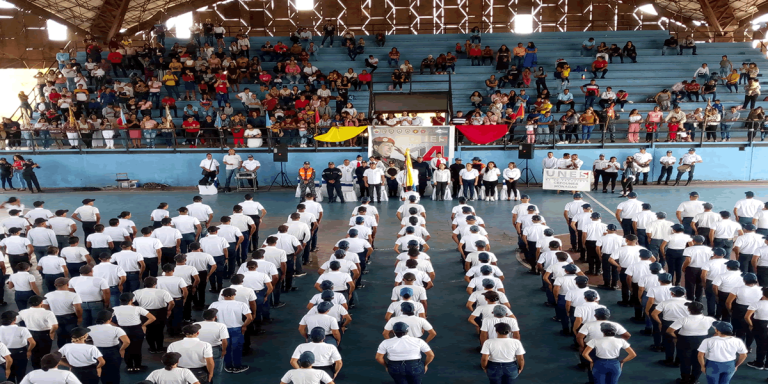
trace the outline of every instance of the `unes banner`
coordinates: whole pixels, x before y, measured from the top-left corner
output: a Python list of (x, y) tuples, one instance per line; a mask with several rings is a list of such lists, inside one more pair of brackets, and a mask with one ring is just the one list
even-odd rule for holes
[(414, 162), (419, 155), (427, 162), (440, 151), (447, 159), (452, 159), (454, 152), (454, 139), (455, 131), (453, 127), (447, 126), (398, 126), (394, 127), (382, 126), (369, 126), (369, 156), (381, 156), (384, 161), (394, 160), (397, 167), (404, 165), (406, 149), (410, 150), (410, 156)]
[(545, 169), (543, 173), (543, 178), (542, 187), (546, 190), (582, 191), (590, 191), (593, 180), (593, 172), (585, 170), (573, 170), (551, 169)]

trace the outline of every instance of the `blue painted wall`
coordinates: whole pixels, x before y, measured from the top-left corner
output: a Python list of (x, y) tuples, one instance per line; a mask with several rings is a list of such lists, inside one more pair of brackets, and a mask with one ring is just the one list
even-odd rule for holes
[[(131, 179), (138, 179), (140, 183), (153, 182), (165, 183), (174, 186), (194, 186), (201, 177), (199, 165), (205, 154), (187, 153), (153, 153), (140, 154), (37, 155), (32, 158), (43, 167), (36, 172), (43, 188), (102, 187), (115, 184), (115, 173), (128, 173)], [(747, 147), (741, 152), (738, 147), (711, 147), (696, 149), (705, 162), (696, 167), (696, 179), (716, 181), (751, 181), (768, 179), (768, 147)], [(359, 154), (368, 155), (358, 151), (319, 153), (291, 153), (285, 169), (291, 179), (295, 179), (297, 171), (305, 160), (311, 161), (314, 168), (319, 172), (326, 167), (329, 160), (339, 164), (346, 158), (352, 160)], [(523, 163), (517, 158), (517, 150), (476, 150), (470, 147), (456, 149), (456, 154), (466, 161), (476, 156), (485, 162), (493, 160), (503, 169), (509, 161), (516, 161), (521, 168)], [(557, 150), (554, 156), (561, 157), (563, 152), (578, 153), (585, 164), (588, 169), (600, 153), (610, 156), (616, 156), (621, 160), (637, 151), (633, 148)], [(261, 185), (270, 184), (279, 169), (279, 163), (272, 163), (272, 153), (253, 153), (255, 158), (262, 164), (258, 177)], [(535, 159), (529, 161), (529, 165), (539, 181), (542, 170), (541, 161), (547, 155), (547, 150), (536, 150)], [(667, 147), (649, 148), (654, 157), (654, 166), (651, 177), (657, 177), (659, 168), (658, 159), (666, 154)], [(687, 148), (672, 148), (673, 154), (678, 158), (685, 153)], [(249, 152), (243, 150), (240, 154), (245, 160)], [(219, 153), (214, 156), (220, 161), (224, 154)]]

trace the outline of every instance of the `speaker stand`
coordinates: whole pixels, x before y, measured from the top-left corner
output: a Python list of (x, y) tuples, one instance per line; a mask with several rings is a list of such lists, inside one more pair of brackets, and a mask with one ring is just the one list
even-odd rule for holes
[(292, 187), (293, 186), (283, 168), (284, 164), (283, 162), (280, 162), (280, 171), (275, 177), (272, 182), (267, 191), (270, 191), (273, 186), (278, 185), (284, 188)]
[(534, 183), (537, 183), (537, 181), (534, 174), (530, 168), (528, 166), (528, 159), (525, 159), (525, 165), (524, 167), (521, 171), (521, 176), (525, 178), (525, 181), (526, 187), (529, 187), (530, 180), (532, 179)]

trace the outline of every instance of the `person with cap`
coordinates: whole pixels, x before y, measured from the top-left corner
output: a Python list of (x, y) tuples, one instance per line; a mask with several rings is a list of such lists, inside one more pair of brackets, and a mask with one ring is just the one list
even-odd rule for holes
[(702, 268), (701, 279), (706, 281), (705, 288), (705, 292), (707, 308), (707, 315), (711, 317), (719, 316), (721, 310), (718, 306), (718, 299), (716, 294), (714, 293), (712, 285), (716, 278), (727, 271), (726, 263), (730, 260), (725, 258), (726, 254), (725, 249), (718, 247), (713, 248), (713, 255)]
[(60, 352), (55, 352), (43, 356), (40, 369), (32, 371), (24, 377), (24, 379), (19, 381), (20, 384), (51, 383), (72, 384), (81, 384), (80, 380), (70, 371), (58, 369), (62, 357)]
[[(519, 251), (524, 254), (527, 254), (528, 250), (528, 245), (524, 238), (523, 234), (526, 228), (534, 224), (533, 218), (537, 217), (540, 224), (546, 224), (546, 220), (538, 212), (538, 208), (534, 205), (527, 205), (525, 213), (521, 212), (519, 215), (515, 215), (513, 210), (513, 221), (518, 234), (518, 241)], [(540, 229), (542, 231), (547, 227), (545, 227)], [(533, 251), (535, 255), (535, 243), (534, 248)]]
[(685, 201), (680, 204), (676, 210), (676, 214), (678, 221), (684, 228), (685, 233), (691, 236), (694, 234), (692, 227), (693, 218), (697, 215), (704, 212), (704, 205), (706, 202), (699, 200), (699, 193), (694, 191), (689, 193), (689, 201)]
[[(326, 373), (330, 378), (335, 379), (343, 365), (343, 362), (336, 346), (325, 342), (325, 330), (321, 327), (315, 327), (310, 331), (309, 342), (298, 345), (291, 356), (290, 362), (291, 366), (295, 368), (295, 374), (305, 373), (299, 370), (303, 367), (299, 364), (303, 356), (306, 360), (307, 355), (303, 354), (308, 353), (313, 354), (316, 360), (312, 365), (312, 369), (321, 371)], [(296, 376), (292, 375), (291, 379), (284, 383), (294, 382)], [(328, 382), (320, 380), (324, 383)]]
[[(504, 292), (504, 286), (501, 278), (494, 276), (495, 271), (494, 266), (485, 264), (479, 267), (480, 275), (472, 278), (468, 283), (466, 291), (469, 296), (474, 292), (483, 289), (483, 280), (488, 279), (492, 280), (496, 291)], [(430, 277), (420, 272), (414, 268), (405, 271), (413, 273), (423, 279), (428, 279)], [(431, 280), (424, 286), (428, 289), (433, 287)], [(397, 281), (401, 275), (399, 273)]]
[(736, 336), (744, 341), (747, 347), (751, 349), (754, 338), (753, 332), (748, 326), (745, 319), (749, 306), (759, 301), (762, 296), (762, 288), (758, 284), (757, 276), (752, 273), (744, 273), (742, 277), (744, 285), (740, 286), (730, 293), (726, 303), (727, 308), (733, 314), (732, 323)]
[(747, 363), (747, 366), (760, 370), (764, 370), (768, 362), (768, 287), (763, 287), (761, 290), (762, 295), (760, 299), (750, 304), (744, 318), (748, 327), (753, 333), (756, 344), (756, 353), (755, 360)]
[(764, 236), (768, 236), (768, 203), (765, 203), (762, 208), (762, 209), (757, 211), (753, 217), (752, 222), (757, 228), (756, 232)]
[(654, 257), (657, 257), (662, 265), (665, 265), (664, 255), (661, 251), (661, 245), (666, 241), (668, 241), (673, 232), (672, 227), (675, 224), (666, 219), (667, 215), (666, 212), (660, 211), (656, 213), (656, 220), (650, 222), (646, 228), (646, 233), (648, 245), (648, 249), (653, 253)]
[[(126, 364), (126, 369), (128, 373), (137, 372), (147, 368), (142, 365), (142, 345), (144, 341), (147, 326), (157, 319), (144, 308), (134, 305), (134, 297), (133, 293), (127, 292), (120, 295), (120, 306), (112, 308), (112, 314), (115, 318), (119, 327), (123, 330), (129, 341), (129, 343), (122, 354)], [(142, 322), (142, 317), (147, 320)]]
[[(373, 245), (365, 239), (359, 237), (356, 233), (358, 230), (353, 228), (348, 231), (347, 238), (338, 242), (334, 248), (334, 250), (342, 249), (353, 256), (350, 260), (357, 263), (357, 266), (360, 273), (355, 281), (358, 287), (364, 287), (362, 279), (362, 275), (367, 273), (367, 264), (370, 264), (373, 251)], [(414, 239), (410, 239), (415, 241), (419, 242)], [(342, 244), (346, 247), (341, 247)]]
[(753, 223), (753, 219), (756, 215), (763, 207), (766, 203), (754, 198), (754, 192), (750, 191), (746, 191), (744, 199), (741, 199), (736, 202), (733, 209), (734, 218), (743, 226)]
[(317, 235), (321, 222), (323, 218), (323, 208), (321, 203), (317, 202), (317, 195), (313, 193), (308, 193), (304, 202), (303, 202), (306, 208), (306, 211), (312, 214), (315, 218), (315, 225), (311, 227), (312, 229), (312, 236), (311, 240), (308, 244), (311, 252), (315, 252), (318, 251), (317, 242)]
[(404, 215), (406, 212), (410, 213), (411, 208), (417, 209), (417, 214), (426, 219), (426, 211), (423, 205), (418, 204), (418, 198), (414, 195), (410, 195), (405, 203), (399, 207), (396, 213), (397, 220), (402, 220)]
[(98, 312), (109, 307), (111, 298), (110, 287), (105, 279), (99, 277), (95, 277), (92, 267), (86, 265), (80, 268), (80, 275), (69, 280), (68, 285), (69, 289), (72, 290), (79, 295), (82, 301), (83, 314), (82, 325), (87, 326), (93, 325)]
[[(414, 229), (413, 235), (422, 238), (425, 242), (430, 240), (431, 236), (424, 225), (419, 225), (419, 217), (411, 216), (407, 218), (409, 226), (403, 227), (400, 230), (397, 234), (398, 238), (407, 235), (407, 228), (410, 227)], [(455, 234), (458, 229), (454, 231), (454, 235)]]
[(562, 250), (562, 241), (555, 237), (555, 232), (550, 228), (548, 228), (543, 231), (543, 236), (537, 240), (536, 245), (536, 257), (537, 263), (539, 263), (540, 255), (551, 250), (551, 243), (553, 242), (557, 243), (556, 250)]
[[(652, 316), (659, 303), (663, 302), (672, 298), (671, 290), (672, 275), (664, 272), (659, 263), (654, 263), (650, 265), (653, 275), (648, 275), (655, 278), (655, 285), (646, 283), (643, 292), (644, 294), (642, 303), (646, 317), (646, 328), (642, 333), (646, 335), (653, 335), (653, 344), (650, 349), (655, 352), (659, 352), (664, 350), (662, 343), (662, 323), (658, 322), (656, 317)], [(650, 332), (647, 331), (650, 324)]]
[(702, 157), (695, 153), (695, 148), (689, 148), (688, 152), (681, 157), (678, 163), (679, 164), (678, 171), (675, 182), (672, 186), (677, 186), (679, 183), (684, 173), (688, 171), (688, 179), (685, 186), (689, 185), (693, 178), (696, 164), (703, 162)]
[[(308, 384), (333, 384), (338, 370), (333, 374), (333, 366), (325, 366), (325, 369), (317, 367), (321, 369), (314, 368), (316, 352), (312, 350), (306, 350), (297, 355), (295, 353), (291, 360), (291, 364), (295, 369), (289, 370), (281, 379), (281, 384), (299, 383)], [(335, 357), (334, 355), (330, 355), (325, 351), (317, 351), (320, 352), (325, 352), (325, 356), (323, 356), (321, 361), (326, 362)], [(341, 364), (341, 360), (339, 355), (339, 360), (336, 361), (340, 370)], [(299, 346), (297, 349), (305, 345), (314, 343), (307, 343)]]
[[(161, 222), (163, 226), (157, 229), (153, 232), (153, 237), (160, 239), (163, 243), (161, 264), (172, 262), (173, 256), (178, 253), (186, 253), (188, 250), (188, 245), (197, 240), (206, 229), (203, 225), (197, 218), (190, 215), (187, 206), (178, 208), (179, 216), (170, 219), (170, 223), (165, 224), (167, 218), (164, 218)], [(176, 237), (176, 233), (170, 230), (174, 228), (179, 231), (180, 239)], [(174, 244), (178, 244), (177, 250), (173, 250)], [(173, 228), (169, 227), (172, 223)]]
[(710, 329), (716, 320), (713, 318), (703, 315), (704, 305), (695, 301), (686, 304), (689, 314), (674, 321), (667, 329), (666, 333), (674, 340), (677, 351), (677, 355), (680, 362), (680, 375), (683, 383), (696, 383), (702, 372), (698, 357), (698, 348), (707, 337)]
[(639, 254), (639, 260), (635, 262), (623, 271), (626, 275), (626, 283), (630, 286), (631, 292), (630, 300), (629, 304), (634, 307), (635, 313), (634, 317), (630, 319), (640, 323), (644, 322), (643, 317), (644, 313), (642, 305), (642, 295), (640, 292), (639, 285), (643, 278), (651, 274), (650, 267), (654, 260), (651, 252), (646, 249), (640, 249)]
[(511, 308), (508, 298), (504, 292), (496, 290), (496, 284), (495, 280), (488, 278), (483, 278), (481, 281), (481, 287), (484, 289), (474, 291), (469, 297), (465, 306), (471, 313), (479, 306), (486, 305), (490, 303), (486, 300), (485, 293), (492, 291), (499, 295), (497, 303), (506, 307)]
[(668, 150), (665, 156), (663, 156), (658, 160), (662, 167), (656, 184), (660, 186), (662, 179), (665, 179), (663, 184), (667, 185), (671, 177), (674, 165), (677, 161), (676, 157), (672, 155), (673, 151)]
[(141, 255), (144, 261), (145, 265), (143, 272), (139, 278), (139, 281), (148, 276), (157, 276), (159, 267), (162, 259), (162, 250), (163, 244), (159, 239), (151, 237), (155, 228), (147, 226), (141, 229), (141, 236), (135, 238), (132, 243), (137, 253)]
[[(256, 311), (251, 310), (254, 316), (254, 320), (251, 325), (254, 329), (259, 327), (266, 322), (271, 322), (270, 309), (268, 299), (274, 288), (272, 284), (273, 278), (265, 273), (257, 270), (258, 263), (252, 260), (247, 263), (247, 270), (242, 276), (242, 287), (253, 290), (256, 298), (251, 300), (254, 297), (249, 295), (248, 302), (249, 306), (254, 301), (256, 305)], [(246, 337), (245, 346), (250, 347), (250, 341)], [(244, 347), (244, 350), (249, 350), (249, 348)]]
[(702, 341), (697, 350), (698, 352), (697, 359), (701, 368), (701, 372), (706, 375), (708, 383), (718, 383), (725, 384), (730, 383), (733, 376), (738, 368), (747, 358), (748, 349), (738, 337), (734, 337), (734, 328), (728, 322), (717, 322), (713, 324), (715, 329), (715, 335)]
[(650, 164), (652, 163), (653, 155), (647, 152), (645, 147), (641, 147), (638, 152), (633, 155), (634, 162), (639, 168), (637, 177), (635, 181), (634, 180), (634, 185), (638, 185), (640, 181), (640, 173), (643, 177), (643, 185), (647, 185), (648, 174), (650, 171)]
[[(266, 209), (260, 203), (253, 200), (253, 196), (247, 193), (244, 197), (244, 201), (238, 203), (243, 209), (242, 213), (252, 219), (254, 223), (255, 229), (250, 240), (251, 247), (252, 251), (258, 248), (259, 241), (259, 236), (258, 232), (260, 223), (267, 213)], [(252, 155), (249, 155), (249, 160), (245, 162), (251, 161)], [(256, 187), (258, 191), (258, 184)]]
[[(88, 333), (93, 344), (102, 355), (104, 361), (104, 365), (108, 365), (108, 369), (102, 372), (100, 376), (101, 381), (107, 383), (120, 383), (120, 366), (127, 349), (130, 345), (130, 340), (125, 331), (112, 323), (113, 312), (105, 310), (99, 313), (97, 317), (96, 324), (90, 327)], [(68, 353), (67, 361), (74, 359), (75, 353)], [(89, 356), (85, 354), (82, 356)]]
[[(681, 287), (673, 287), (669, 288), (669, 298), (665, 300), (654, 301), (656, 308), (651, 312), (651, 316), (660, 327), (663, 343), (662, 347), (658, 348), (658, 340), (654, 338), (655, 351), (665, 351), (665, 359), (658, 362), (664, 365), (674, 367), (678, 366), (681, 357), (679, 349), (675, 359), (675, 338), (674, 333), (668, 332), (671, 325), (680, 319), (685, 318), (689, 314), (687, 307), (690, 302), (685, 299), (685, 289)], [(667, 281), (666, 276), (662, 276), (659, 281)]]
[[(484, 316), (481, 323), (479, 336), (481, 348), (487, 340), (495, 339), (499, 338), (499, 334), (495, 329), (496, 324), (507, 324), (510, 328), (511, 338), (520, 340), (520, 330), (516, 317), (510, 317), (509, 307), (502, 304), (494, 304), (492, 311), (492, 316)], [(503, 293), (495, 292), (501, 297)], [(482, 305), (478, 304), (478, 308)]]
[(85, 343), (91, 330), (89, 328), (79, 327), (72, 330), (72, 342), (63, 346), (58, 352), (62, 355), (62, 359), (61, 364), (70, 367), (73, 374), (84, 384), (98, 384), (102, 373), (102, 368), (106, 362), (102, 354), (96, 346)]
[[(251, 238), (256, 229), (254, 220), (243, 213), (243, 207), (239, 205), (234, 205), (232, 214), (229, 216), (231, 225), (239, 231), (242, 238), (239, 243), (239, 248), (232, 254), (228, 253), (232, 260), (229, 269), (233, 269), (243, 263), (248, 259), (248, 255)], [(232, 271), (228, 271), (230, 276)]]
[(323, 299), (323, 293), (329, 291), (333, 293), (333, 298), (330, 302), (335, 305), (339, 305), (345, 308), (345, 309), (349, 309), (346, 298), (345, 298), (343, 293), (334, 291), (333, 289), (334, 287), (333, 282), (329, 280), (324, 280), (320, 285), (322, 292), (315, 294), (309, 301), (306, 307), (308, 310), (319, 304), (324, 301), (328, 301)]
[(621, 284), (621, 301), (616, 304), (623, 306), (629, 306), (630, 302), (631, 283), (627, 282), (627, 276), (626, 272), (629, 267), (640, 260), (640, 252), (646, 249), (637, 245), (637, 236), (629, 234), (624, 236), (626, 244), (614, 251), (608, 261), (612, 266), (616, 267), (619, 273), (619, 281)]
[(388, 313), (384, 316), (389, 316), (389, 309), (393, 309), (393, 314), (400, 308), (396, 307), (393, 308), (393, 304), (403, 301), (409, 301), (415, 303), (419, 303), (424, 312), (420, 315), (427, 316), (428, 301), (427, 298), (427, 290), (422, 286), (415, 285), (416, 277), (413, 273), (405, 273), (403, 276), (403, 284), (393, 287), (390, 308), (388, 308)]
[[(327, 315), (331, 316), (338, 322), (339, 330), (342, 335), (346, 330), (347, 326), (353, 321), (349, 313), (347, 307), (343, 305), (335, 303), (337, 301), (336, 297), (336, 293), (331, 290), (325, 290), (320, 294), (321, 302), (329, 302), (333, 305), (327, 313)], [(310, 315), (319, 313), (317, 306), (314, 306), (308, 310), (307, 315)]]
[(57, 345), (59, 348), (71, 341), (71, 330), (75, 328), (77, 324), (82, 322), (83, 312), (81, 305), (82, 301), (77, 293), (70, 291), (68, 288), (69, 279), (65, 278), (58, 278), (54, 283), (56, 290), (47, 293), (43, 302), (43, 308), (51, 310), (55, 316), (58, 325), (56, 333)]
[[(408, 334), (409, 325), (403, 322), (398, 322), (392, 325), (392, 330), (395, 336), (394, 338), (387, 339), (379, 344), (376, 355), (376, 361), (384, 367), (396, 383), (411, 382), (420, 382), (423, 375), (427, 372), (429, 364), (433, 361), (435, 355), (427, 343), (423, 340), (413, 337)], [(421, 356), (423, 352), (426, 357), (422, 363)]]
[(697, 235), (692, 238), (693, 245), (684, 249), (683, 253), (684, 261), (682, 265), (682, 271), (685, 277), (685, 285), (688, 300), (701, 302), (704, 288), (704, 282), (702, 278), (702, 269), (714, 254), (712, 249), (704, 244), (705, 240), (703, 236)]
[(625, 238), (615, 233), (617, 229), (616, 224), (609, 224), (605, 227), (607, 232), (595, 241), (595, 253), (599, 255), (602, 266), (602, 271), (603, 283), (600, 287), (607, 289), (617, 289), (619, 284), (619, 273), (617, 267), (610, 263), (611, 255), (627, 244)]
[[(488, 237), (481, 234), (480, 227), (476, 225), (469, 226), (469, 234), (463, 236), (459, 242), (458, 248), (462, 261), (466, 260), (467, 255), (471, 250), (471, 244), (476, 244), (477, 241), (483, 241), (486, 245), (484, 250), (489, 251), (491, 250), (490, 243)], [(535, 270), (535, 258), (532, 260), (528, 258), (528, 262), (532, 265), (530, 270)], [(428, 245), (424, 244), (424, 251), (430, 250), (429, 249)], [(533, 251), (535, 255), (535, 241), (533, 244), (534, 249)]]
[(481, 355), (481, 367), (488, 376), (490, 383), (510, 383), (514, 382), (524, 369), (525, 363), (524, 357), (525, 351), (522, 344), (518, 339), (510, 338), (510, 335), (513, 331), (510, 324), (500, 322), (493, 325), (493, 329), (491, 333), (497, 333), (496, 337), (488, 340), (483, 343), (480, 351)]
[(573, 194), (573, 200), (567, 203), (564, 208), (563, 215), (568, 225), (570, 237), (571, 248), (569, 251), (573, 252), (580, 249), (580, 245), (577, 241), (577, 232), (571, 225), (573, 218), (583, 211), (584, 200), (582, 199), (582, 195), (579, 191)]
[(355, 221), (352, 224), (350, 229), (355, 229), (358, 233), (358, 238), (368, 240), (366, 241), (373, 242), (373, 234), (372, 227), (367, 226), (365, 217), (359, 216), (352, 219)]
[(763, 243), (762, 246), (756, 249), (751, 261), (751, 265), (756, 275), (761, 286), (768, 286), (768, 238), (766, 238)]
[(713, 206), (711, 203), (704, 203), (703, 206), (704, 211), (694, 216), (691, 223), (691, 227), (696, 234), (703, 236), (705, 240), (704, 244), (711, 247), (710, 236), (711, 231), (721, 219), (720, 215), (718, 213), (712, 212)]
[(720, 214), (721, 219), (714, 227), (710, 234), (710, 243), (712, 243), (714, 247), (722, 247), (726, 252), (726, 258), (730, 258), (734, 243), (734, 239), (745, 234), (740, 224), (730, 219), (731, 214), (727, 211), (721, 211)]
[(625, 196), (629, 199), (618, 205), (615, 214), (616, 219), (620, 222), (624, 234), (635, 234), (632, 222), (633, 217), (641, 212), (643, 202), (637, 199), (637, 193), (633, 191), (629, 193)]
[(11, 237), (6, 237), (0, 240), (0, 251), (8, 257), (12, 271), (16, 272), (18, 264), (23, 262), (27, 263), (31, 263), (31, 255), (35, 252), (31, 243), (26, 237), (20, 237), (21, 228), (13, 227), (7, 230)]
[[(504, 273), (496, 265), (490, 264), (490, 255), (485, 252), (481, 252), (478, 256), (479, 264), (470, 268), (465, 274), (464, 278), (466, 282), (470, 282), (474, 278), (479, 278), (483, 276), (483, 267), (487, 266), (491, 268), (492, 272), (491, 276), (497, 277), (503, 281), (504, 279)], [(430, 277), (434, 278), (434, 272), (431, 267), (431, 262), (427, 260), (424, 260), (419, 262), (424, 263), (430, 266), (426, 270), (432, 270)]]
[[(370, 204), (370, 197), (362, 197), (361, 200), (361, 205), (355, 207), (352, 212), (352, 216), (355, 217), (361, 215), (369, 216), (374, 219), (374, 223), (378, 224), (380, 219), (378, 209)], [(361, 214), (361, 208), (365, 208), (365, 212)]]
[(589, 270), (587, 273), (595, 275), (601, 275), (601, 261), (600, 256), (597, 250), (597, 241), (607, 233), (607, 225), (601, 222), (601, 216), (599, 212), (592, 212), (590, 216), (591, 217), (591, 221), (585, 223), (582, 230), (581, 229), (582, 235), (583, 247), (586, 252), (586, 260), (589, 266)]
[(182, 331), (184, 338), (169, 345), (167, 351), (170, 353), (176, 352), (181, 354), (178, 364), (178, 367), (189, 369), (201, 384), (204, 384), (212, 382), (215, 370), (215, 364), (212, 347), (208, 342), (202, 341), (198, 338), (201, 327), (195, 324), (190, 324), (183, 327)]
[(66, 217), (68, 210), (57, 210), (55, 217), (48, 218), (48, 224), (55, 234), (57, 241), (57, 246), (61, 249), (65, 248), (68, 244), (69, 237), (72, 237), (77, 230), (77, 226), (74, 220)]
[(584, 242), (582, 229), (586, 223), (591, 222), (592, 206), (586, 203), (581, 205), (582, 211), (575, 215), (568, 226), (576, 232), (577, 243), (579, 247), (575, 250), (579, 252), (579, 259), (583, 261), (586, 259), (586, 250), (584, 247)]
[(166, 349), (163, 347), (164, 337), (163, 332), (166, 326), (167, 320), (170, 316), (175, 306), (175, 302), (169, 292), (165, 290), (157, 288), (157, 278), (151, 276), (144, 279), (144, 288), (133, 292), (134, 298), (134, 304), (146, 310), (155, 317), (155, 321), (147, 325), (145, 333), (148, 345), (149, 353), (154, 354), (161, 353)]
[[(566, 273), (563, 275), (555, 278), (551, 288), (553, 295), (557, 300), (556, 314), (555, 319), (559, 319), (562, 326), (561, 335), (566, 336), (571, 335), (571, 328), (569, 325), (571, 319), (569, 314), (566, 310), (566, 302), (565, 298), (570, 289), (576, 289), (577, 287), (575, 282), (576, 274), (579, 270), (575, 264), (568, 264), (559, 267)], [(558, 260), (562, 259), (561, 258), (560, 254), (558, 254)], [(552, 265), (552, 267), (556, 266), (560, 263)]]
[(599, 296), (597, 292), (593, 290), (586, 290), (583, 295), (586, 302), (574, 308), (572, 315), (572, 329), (573, 335), (577, 334), (580, 329), (585, 323), (596, 320), (594, 316), (595, 310), (599, 308), (607, 308), (604, 306), (599, 304)]
[[(587, 347), (587, 344), (593, 340), (603, 338), (604, 336), (602, 331), (603, 325), (611, 325), (615, 328), (614, 336), (619, 336), (625, 341), (630, 339), (631, 335), (623, 326), (616, 322), (608, 321), (611, 315), (609, 308), (598, 308), (595, 312), (595, 320), (584, 324), (581, 328), (576, 336), (576, 341), (582, 354)], [(580, 355), (581, 362), (578, 367), (590, 368), (590, 362), (584, 356)], [(595, 378), (591, 369), (587, 369), (588, 377), (590, 383), (595, 383)], [(593, 361), (597, 357), (593, 348), (588, 355)], [(603, 381), (607, 383), (611, 381)]]
[(339, 323), (335, 317), (329, 315), (329, 312), (334, 305), (329, 301), (323, 301), (316, 306), (316, 312), (311, 311), (303, 317), (299, 323), (298, 331), (307, 341), (309, 338), (309, 330), (319, 327), (324, 328), (324, 342), (338, 346), (341, 341), (341, 336)]
[[(565, 305), (566, 313), (571, 313), (571, 309), (574, 309), (586, 303), (585, 293), (591, 289), (588, 287), (589, 279), (587, 276), (577, 276), (575, 280), (576, 287), (569, 290), (565, 297), (566, 304)], [(599, 293), (595, 301), (600, 301)]]
[(198, 236), (206, 236), (207, 233), (206, 230), (213, 217), (213, 212), (212, 208), (208, 205), (203, 203), (203, 198), (200, 196), (193, 196), (193, 203), (186, 206), (189, 216), (198, 220), (202, 229)]
[[(451, 221), (455, 220), (457, 216), (463, 214), (465, 215), (474, 214), (474, 208), (467, 204), (467, 198), (461, 195), (458, 199), (459, 204), (451, 208)], [(470, 210), (468, 212), (464, 212), (465, 208), (467, 208)]]
[(47, 250), (49, 246), (58, 246), (58, 241), (55, 232), (47, 227), (47, 220), (44, 218), (36, 218), (33, 223), (34, 227), (27, 232), (27, 238), (33, 246), (33, 249), (38, 261), (43, 257), (47, 255)]
[(145, 381), (150, 384), (201, 384), (197, 377), (189, 369), (177, 367), (183, 355), (177, 352), (171, 352), (167, 353), (164, 353), (160, 360), (164, 368), (155, 370), (148, 375)]
[(40, 296), (31, 296), (28, 301), (28, 308), (18, 312), (17, 321), (22, 322), (32, 335), (35, 342), (35, 346), (31, 354), (30, 359), (33, 369), (39, 369), (42, 357), (50, 352), (52, 345), (52, 341), (56, 334), (58, 327), (56, 316), (50, 310), (43, 308), (44, 299)]
[[(544, 231), (550, 228), (545, 225), (543, 225), (541, 216), (537, 215), (533, 215), (531, 218), (531, 223), (522, 229), (522, 224), (519, 226), (522, 230), (522, 235), (523, 241), (526, 245), (525, 259), (530, 264), (530, 274), (537, 274), (536, 269), (537, 249), (538, 251), (537, 242), (544, 237)], [(471, 235), (466, 237), (472, 237)], [(470, 227), (471, 232), (472, 227)]]
[[(606, 383), (617, 384), (625, 363), (634, 359), (637, 355), (626, 340), (622, 338), (616, 338), (617, 331), (617, 327), (610, 322), (600, 323), (600, 331), (604, 337), (596, 337), (587, 342), (585, 347), (581, 355), (589, 364), (589, 370), (591, 371), (596, 383)], [(619, 360), (620, 354), (622, 348), (628, 355), (623, 359)], [(590, 355), (594, 352), (594, 356)]]
[(99, 224), (101, 217), (99, 209), (95, 207), (93, 203), (96, 199), (85, 199), (81, 201), (83, 205), (75, 210), (72, 215), (71, 218), (82, 223), (82, 227), (84, 234), (84, 238), (86, 238), (91, 234), (95, 232), (94, 226)]
[(674, 285), (679, 286), (682, 276), (682, 266), (684, 262), (684, 256), (683, 254), (686, 247), (693, 245), (693, 238), (684, 232), (684, 227), (679, 224), (674, 224), (671, 228), (673, 232), (666, 240), (662, 241), (660, 248), (660, 254), (662, 259), (666, 260), (669, 272), (674, 276)]
[(157, 277), (157, 288), (168, 292), (171, 296), (175, 304), (166, 325), (169, 334), (175, 336), (180, 334), (181, 323), (184, 321), (184, 304), (187, 300), (190, 287), (182, 276), (175, 276), (175, 266), (172, 264), (165, 264), (162, 269), (163, 274)]
[(727, 301), (730, 294), (736, 291), (736, 289), (744, 285), (743, 279), (741, 275), (740, 264), (737, 260), (729, 260), (725, 263), (726, 271), (715, 278), (712, 283), (712, 289), (718, 300), (719, 318), (721, 321), (731, 322), (732, 316), (732, 312), (730, 306), (727, 305)]
[(132, 292), (140, 288), (140, 280), (146, 267), (144, 257), (139, 253), (134, 251), (132, 241), (126, 241), (121, 244), (121, 251), (113, 254), (110, 262), (119, 266), (125, 271), (126, 275), (124, 286), (124, 291)]
[(93, 276), (103, 279), (109, 288), (110, 296), (109, 305), (112, 307), (119, 305), (119, 297), (124, 288), (127, 275), (125, 271), (118, 265), (110, 263), (110, 257), (109, 253), (104, 252), (99, 255), (100, 263), (92, 268)]
[(645, 247), (649, 247), (649, 242), (647, 234), (647, 229), (648, 225), (656, 219), (656, 214), (651, 211), (652, 206), (648, 203), (643, 203), (641, 207), (642, 207), (642, 211), (636, 214), (632, 219), (632, 226), (637, 236), (639, 241), (639, 245)]
[(225, 358), (225, 371), (232, 373), (241, 373), (246, 371), (250, 368), (242, 363), (242, 357), (244, 338), (243, 336), (249, 325), (253, 320), (253, 315), (248, 305), (235, 300), (237, 291), (231, 288), (225, 288), (221, 294), (224, 298), (211, 304), (208, 309), (216, 309), (218, 321), (226, 325), (229, 335)]
[(753, 257), (758, 248), (765, 245), (765, 237), (755, 232), (756, 228), (754, 224), (751, 223), (743, 225), (743, 234), (736, 239), (733, 245), (733, 250), (736, 255), (738, 255), (738, 259), (741, 265), (741, 271), (745, 273), (748, 272), (755, 273), (756, 271), (753, 265)]
[[(228, 216), (222, 216), (220, 219), (221, 223), (217, 227), (218, 229), (217, 236), (221, 237), (228, 243), (227, 254), (232, 256), (234, 260), (240, 258), (240, 247), (244, 239), (244, 236), (249, 234), (246, 229), (245, 235), (238, 227), (231, 225), (232, 219)], [(222, 271), (223, 278), (229, 278), (234, 273), (234, 269), (238, 266), (236, 262), (232, 262), (222, 267)], [(213, 244), (208, 244), (211, 250), (215, 249), (218, 250), (218, 241)], [(189, 246), (189, 251), (192, 252), (192, 243)], [(247, 223), (242, 223), (242, 219), (240, 224), (244, 224), (247, 229)]]
[(384, 339), (391, 339), (394, 324), (401, 322), (408, 324), (408, 335), (418, 338), (422, 337), (424, 333), (428, 333), (427, 337), (425, 341), (428, 343), (436, 337), (436, 332), (431, 324), (425, 318), (416, 315), (414, 303), (406, 301), (400, 303), (400, 314), (389, 318), (382, 333)]

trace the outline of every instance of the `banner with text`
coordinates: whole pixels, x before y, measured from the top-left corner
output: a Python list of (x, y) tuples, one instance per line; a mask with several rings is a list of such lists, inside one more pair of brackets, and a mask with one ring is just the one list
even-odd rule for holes
[(546, 190), (584, 191), (590, 191), (593, 180), (593, 171), (579, 170), (545, 169), (543, 175), (542, 187)]
[(406, 149), (410, 150), (410, 155), (415, 163), (417, 157), (422, 156), (427, 163), (439, 152), (450, 161), (454, 153), (454, 128), (449, 126), (370, 126), (369, 131), (369, 156), (381, 156), (384, 161), (394, 160), (397, 167), (404, 164)]

